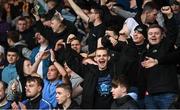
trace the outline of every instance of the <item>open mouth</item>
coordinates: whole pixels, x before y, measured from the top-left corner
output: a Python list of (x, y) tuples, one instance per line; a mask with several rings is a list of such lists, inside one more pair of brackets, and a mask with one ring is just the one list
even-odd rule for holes
[(151, 39), (151, 41), (156, 41), (156, 39)]
[(37, 37), (37, 41), (41, 40), (41, 38), (39, 37)]
[(104, 59), (103, 61), (99, 61), (100, 64), (105, 64), (105, 63)]
[(134, 37), (134, 41), (138, 40), (138, 37)]

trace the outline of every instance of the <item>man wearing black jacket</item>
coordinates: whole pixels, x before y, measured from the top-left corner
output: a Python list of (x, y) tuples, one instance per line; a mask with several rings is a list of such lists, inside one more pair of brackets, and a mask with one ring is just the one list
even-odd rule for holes
[(68, 0), (69, 3), (72, 8), (79, 17), (80, 15), (80, 17), (84, 22), (88, 23), (88, 27), (90, 28), (89, 36), (87, 40), (89, 54), (93, 53), (94, 52), (95, 52), (97, 46), (97, 42), (98, 38), (102, 37), (103, 36), (104, 36), (105, 31), (106, 27), (103, 21), (104, 12), (103, 11), (102, 7), (96, 4), (92, 4), (95, 6), (91, 7), (91, 8), (89, 13), (87, 14), (76, 4), (74, 0)]
[(20, 34), (22, 38), (21, 39), (25, 41), (25, 42), (28, 46), (29, 49), (32, 49), (36, 46), (35, 39), (33, 39), (35, 33), (33, 29), (32, 28), (32, 27), (28, 29), (27, 28), (27, 22), (25, 18), (26, 17), (20, 17), (17, 22), (17, 30)]
[[(147, 94), (145, 97), (145, 102), (146, 108), (150, 108), (150, 109), (154, 108), (167, 109), (174, 100), (175, 99), (178, 87), (177, 78), (177, 70), (176, 65), (170, 64), (166, 65), (157, 65), (151, 68), (144, 69), (144, 74), (146, 79), (147, 85), (146, 83), (147, 89)], [(173, 15), (169, 6), (167, 6), (161, 8), (162, 13), (166, 15), (166, 24), (167, 30), (166, 37), (163, 36), (163, 29), (158, 25), (151, 25), (148, 29), (148, 40), (149, 44), (145, 54), (144, 56), (147, 57), (151, 57), (157, 59), (161, 58), (161, 57), (174, 51), (174, 45), (176, 37), (176, 24), (175, 24), (173, 19)]]
[[(68, 66), (74, 71), (82, 77), (84, 78), (83, 88), (82, 99), (81, 107), (84, 108), (101, 108), (106, 109), (110, 108), (112, 102), (111, 87), (111, 83), (113, 75), (115, 72), (113, 68), (112, 70), (112, 67), (108, 65), (108, 62), (110, 58), (108, 54), (108, 51), (104, 48), (98, 48), (95, 53), (96, 54), (94, 59), (97, 63), (97, 65), (93, 65), (87, 64), (89, 65), (83, 65), (81, 61), (77, 56), (79, 55), (77, 54), (73, 54), (71, 53), (66, 55), (66, 61)], [(75, 64), (77, 65), (74, 65)]]

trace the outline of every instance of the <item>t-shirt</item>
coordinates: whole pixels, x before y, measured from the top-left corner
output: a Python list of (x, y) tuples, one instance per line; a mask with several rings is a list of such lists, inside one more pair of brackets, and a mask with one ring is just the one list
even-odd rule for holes
[(104, 24), (102, 23), (96, 26), (92, 26), (94, 25), (91, 23), (89, 23), (90, 30), (89, 37), (87, 40), (88, 47), (89, 53), (92, 53), (96, 50), (97, 46), (97, 42), (98, 38), (103, 37), (105, 33), (106, 28)]
[(109, 75), (109, 70), (107, 69), (108, 70), (98, 71), (100, 72), (96, 74), (99, 74), (99, 77), (97, 83), (95, 95), (94, 108), (102, 108), (106, 109), (110, 108), (112, 100), (111, 88), (112, 78), (110, 74)]

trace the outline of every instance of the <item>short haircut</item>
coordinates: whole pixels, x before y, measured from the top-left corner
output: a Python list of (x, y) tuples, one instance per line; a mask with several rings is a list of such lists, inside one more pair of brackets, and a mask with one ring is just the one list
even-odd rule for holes
[(21, 16), (18, 20), (19, 21), (23, 21), (27, 22), (25, 17)]
[(127, 90), (128, 92), (129, 88), (129, 81), (125, 75), (121, 74), (121, 75), (114, 76), (112, 80), (112, 87), (116, 88), (117, 86), (118, 88), (118, 85), (124, 86)]
[(42, 87), (42, 89), (43, 91), (44, 83), (41, 77), (33, 76), (28, 76), (26, 82), (26, 83), (29, 82), (37, 82), (38, 85)]
[(80, 44), (80, 40), (78, 38), (74, 37), (71, 39), (70, 38), (70, 43), (75, 40), (79, 41)]
[(162, 34), (164, 31), (164, 30), (160, 25), (156, 24), (153, 24), (149, 26), (147, 30), (148, 33), (149, 29), (155, 28), (159, 28)]
[(51, 20), (55, 20), (59, 22), (59, 23), (63, 23), (59, 16), (60, 15), (54, 15), (51, 19)]
[(0, 81), (0, 85), (1, 83), (3, 87), (3, 90), (6, 90), (8, 88), (8, 84), (6, 82), (2, 81)]
[(158, 9), (156, 4), (153, 2), (148, 2), (144, 5), (143, 12), (150, 12), (154, 10), (155, 8), (157, 10)]
[(101, 20), (103, 20), (104, 16), (104, 10), (101, 8), (102, 7), (97, 4), (94, 5), (93, 6), (92, 4), (91, 9), (94, 9), (95, 13), (99, 14)]
[(24, 16), (24, 17), (26, 20), (27, 22), (27, 19), (31, 21), (29, 22), (33, 22), (33, 17), (29, 16)]
[(16, 31), (9, 31), (7, 34), (7, 39), (11, 39), (14, 43), (18, 42), (20, 40), (19, 37), (20, 39), (20, 34)]
[(109, 54), (109, 53), (107, 49), (108, 48), (102, 47), (100, 47), (96, 49), (95, 53), (95, 55), (98, 50), (103, 50), (107, 51), (108, 56)]
[(105, 30), (110, 31), (114, 31), (112, 32), (116, 35), (119, 35), (119, 27), (114, 25), (112, 26), (110, 26)]
[(72, 84), (68, 82), (69, 83), (64, 83), (57, 85), (56, 89), (57, 88), (64, 88), (62, 89), (67, 90), (71, 95), (73, 90), (72, 88)]
[(17, 48), (13, 47), (12, 47), (7, 50), (7, 54), (9, 52), (13, 52), (17, 54), (19, 57), (19, 53)]
[(52, 2), (56, 3), (56, 0), (47, 0), (47, 4), (48, 2)]

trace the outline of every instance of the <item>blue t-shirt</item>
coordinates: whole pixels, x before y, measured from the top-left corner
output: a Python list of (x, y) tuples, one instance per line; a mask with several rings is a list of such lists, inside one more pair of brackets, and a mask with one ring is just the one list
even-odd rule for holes
[(42, 93), (42, 97), (49, 102), (52, 106), (52, 107), (56, 107), (57, 103), (56, 98), (56, 86), (62, 83), (62, 80), (57, 80), (53, 82), (48, 81), (50, 80), (44, 79), (44, 87)]

